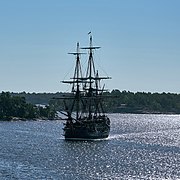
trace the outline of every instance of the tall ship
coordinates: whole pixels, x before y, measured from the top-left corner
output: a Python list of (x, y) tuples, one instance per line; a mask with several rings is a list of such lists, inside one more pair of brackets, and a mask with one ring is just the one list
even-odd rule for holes
[[(110, 77), (100, 77), (98, 71), (95, 67), (94, 58), (94, 54), (95, 50), (99, 49), (99, 46), (93, 46), (92, 41), (92, 34), (89, 35), (90, 41), (89, 46), (87, 47), (80, 48), (77, 42), (77, 48), (76, 52), (68, 53), (75, 56), (75, 66), (74, 73), (73, 77), (66, 81), (66, 80), (62, 81), (63, 83), (67, 83), (71, 85), (72, 89), (70, 93), (66, 96), (62, 97), (64, 104), (64, 110), (60, 112), (66, 116), (64, 126), (63, 128), (65, 140), (86, 140), (101, 139), (109, 137), (110, 127), (110, 120), (105, 113), (103, 106), (103, 102), (104, 96), (103, 94), (106, 90), (101, 85), (101, 80), (106, 79), (110, 79)], [(81, 59), (80, 61), (81, 54), (88, 54), (87, 67), (86, 65), (84, 76), (83, 71), (81, 64)], [(87, 50), (88, 53), (81, 53), (79, 49)]]

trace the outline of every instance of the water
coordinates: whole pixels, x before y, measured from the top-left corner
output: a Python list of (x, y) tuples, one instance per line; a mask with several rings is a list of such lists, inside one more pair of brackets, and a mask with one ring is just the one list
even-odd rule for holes
[(100, 180), (113, 179), (111, 180), (138, 179), (180, 179), (180, 115), (142, 115), (120, 114), (110, 114), (111, 122), (111, 132), (109, 138), (105, 140), (68, 142), (63, 140), (62, 131), (62, 122), (58, 121), (4, 122), (0, 122), (0, 180), (26, 180), (37, 179), (44, 180), (48, 179), (63, 180), (88, 180), (95, 179)]

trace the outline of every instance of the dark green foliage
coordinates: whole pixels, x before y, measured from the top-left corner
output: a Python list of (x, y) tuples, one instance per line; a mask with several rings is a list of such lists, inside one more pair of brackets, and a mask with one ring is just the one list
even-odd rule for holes
[(127, 91), (123, 91), (121, 92), (117, 90), (114, 90), (109, 94), (113, 96), (110, 100), (108, 99), (105, 101), (107, 109), (107, 111), (112, 112), (119, 112), (138, 113), (172, 113), (179, 114), (180, 112), (180, 94), (164, 93), (153, 93), (147, 92), (149, 93), (141, 92), (134, 93)]
[(0, 120), (4, 120), (4, 119), (8, 120), (16, 118), (26, 119), (43, 118), (53, 119), (54, 118), (56, 113), (55, 112), (51, 107), (47, 106), (43, 108), (43, 107), (32, 105), (34, 104), (26, 103), (26, 102), (24, 97), (18, 96), (13, 96), (8, 92), (2, 92), (0, 95)]
[[(140, 92), (132, 93), (134, 92), (125, 91), (113, 90), (112, 92), (108, 92), (104, 93), (105, 97), (107, 94), (107, 98), (104, 99), (103, 104), (104, 102), (104, 107), (106, 112), (132, 113), (169, 113), (180, 114), (180, 94), (166, 93), (150, 93)], [(53, 98), (58, 98), (68, 94), (59, 92), (57, 93), (28, 93), (22, 92), (24, 93), (11, 93), (12, 96), (16, 96), (25, 97), (24, 102), (26, 98), (27, 103), (50, 105), (51, 109), (55, 109), (59, 111), (64, 109), (64, 104), (62, 99), (57, 100), (53, 100)], [(41, 114), (45, 114), (44, 110), (40, 110)], [(18, 110), (23, 112), (23, 108)], [(8, 109), (8, 106), (5, 108)]]

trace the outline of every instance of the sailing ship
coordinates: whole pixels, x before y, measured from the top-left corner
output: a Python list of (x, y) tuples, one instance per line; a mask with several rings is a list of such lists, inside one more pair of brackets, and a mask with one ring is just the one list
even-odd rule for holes
[[(68, 96), (63, 97), (64, 107), (64, 111), (60, 112), (66, 116), (63, 131), (64, 129), (64, 134), (65, 140), (86, 140), (101, 139), (109, 137), (110, 127), (110, 119), (105, 113), (103, 106), (103, 101), (104, 97), (103, 94), (106, 90), (101, 85), (101, 80), (106, 79), (110, 79), (110, 77), (100, 77), (98, 72), (95, 68), (94, 57), (94, 50), (101, 48), (98, 46), (93, 46), (92, 41), (92, 35), (90, 35), (90, 43), (88, 47), (79, 48), (79, 43), (77, 43), (77, 48), (76, 52), (68, 53), (75, 56), (76, 63), (75, 64), (74, 76), (69, 80), (65, 80), (61, 82), (66, 83), (72, 85), (72, 89)], [(87, 53), (80, 53), (80, 49), (88, 50), (88, 58), (86, 70), (83, 77), (81, 62), (80, 58), (81, 54), (85, 54)]]

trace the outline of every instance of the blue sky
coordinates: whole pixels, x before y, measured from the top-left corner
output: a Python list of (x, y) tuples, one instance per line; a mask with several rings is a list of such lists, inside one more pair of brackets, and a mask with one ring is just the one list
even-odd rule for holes
[[(76, 42), (79, 41), (81, 46), (86, 46), (88, 43), (88, 32), (92, 30), (94, 44), (103, 47), (96, 52), (95, 60), (97, 67), (101, 69), (102, 73), (107, 74), (112, 77), (112, 80), (108, 80), (106, 87), (110, 90), (115, 89), (137, 92), (165, 92), (180, 93), (180, 1), (178, 0), (78, 0), (32, 0), (28, 1), (22, 0), (0, 0), (0, 91), (20, 92), (24, 91), (29, 92), (56, 92), (69, 90), (70, 88), (60, 82), (71, 75), (73, 70), (74, 58), (67, 53), (75, 50)], [(82, 61), (85, 61), (85, 57), (82, 57)]]

